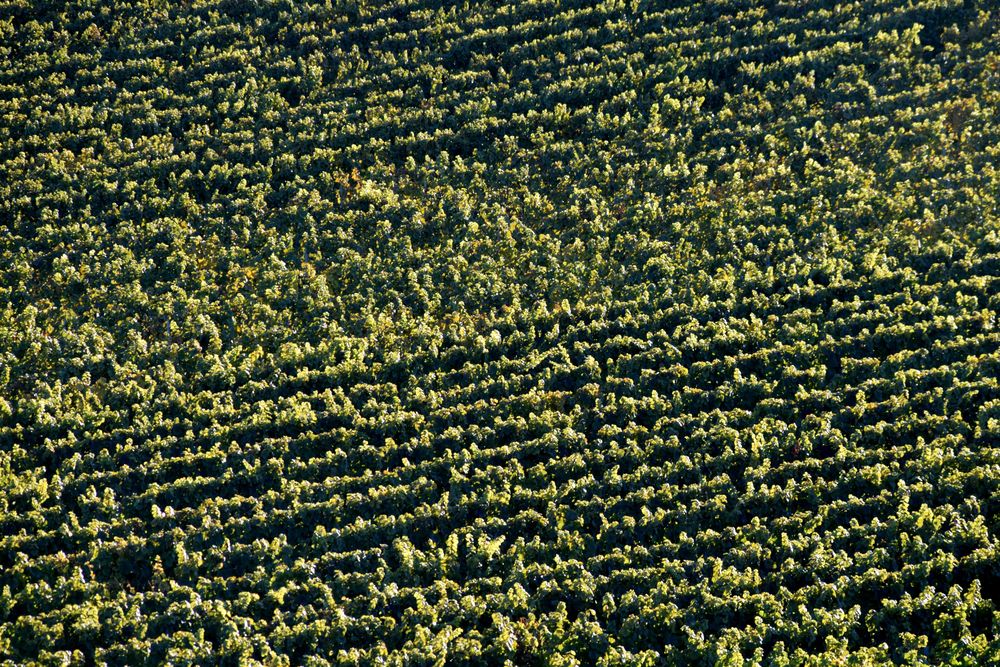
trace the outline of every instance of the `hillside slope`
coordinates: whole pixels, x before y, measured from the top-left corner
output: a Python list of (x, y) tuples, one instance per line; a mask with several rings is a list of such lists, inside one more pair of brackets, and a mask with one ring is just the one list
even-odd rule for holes
[(518, 0), (505, 4), (427, 0), (15, 2), (0, 3), (0, 660), (3, 664), (604, 665), (1000, 664), (1000, 338), (996, 318), (1000, 303), (1000, 7), (981, 0), (736, 1), (702, 2)]

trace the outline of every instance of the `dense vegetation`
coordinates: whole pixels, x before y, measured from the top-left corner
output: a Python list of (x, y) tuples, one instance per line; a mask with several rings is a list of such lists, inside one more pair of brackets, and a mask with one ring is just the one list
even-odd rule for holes
[(1000, 586), (1000, 172), (1000, 7), (986, 0), (648, 1), (519, 0), (506, 4), (411, 0), (6, 2), (0, 3), (0, 654), (5, 664), (606, 665), (1000, 664)]

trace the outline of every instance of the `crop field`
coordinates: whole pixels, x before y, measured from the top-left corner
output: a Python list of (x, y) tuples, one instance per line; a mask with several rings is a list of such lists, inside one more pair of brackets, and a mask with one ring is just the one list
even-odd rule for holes
[(1000, 665), (1000, 4), (991, 0), (512, 0), (508, 2), (317, 0), (0, 0), (0, 665), (783, 666)]

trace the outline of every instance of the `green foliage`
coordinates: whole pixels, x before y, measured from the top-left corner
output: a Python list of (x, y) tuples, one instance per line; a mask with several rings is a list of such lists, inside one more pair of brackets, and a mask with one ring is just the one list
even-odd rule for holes
[(785, 3), (526, 0), (510, 3), (196, 0), (58, 4), (11, 1), (0, 10), (0, 663), (79, 665), (974, 665), (999, 664), (1000, 504), (1000, 174), (1000, 62), (997, 8), (959, 0)]

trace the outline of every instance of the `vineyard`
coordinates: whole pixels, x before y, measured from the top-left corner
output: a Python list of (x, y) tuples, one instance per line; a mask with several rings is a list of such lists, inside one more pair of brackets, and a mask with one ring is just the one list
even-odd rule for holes
[(1000, 5), (988, 0), (659, 1), (224, 0), (0, 1), (0, 665), (672, 665), (1000, 665)]

